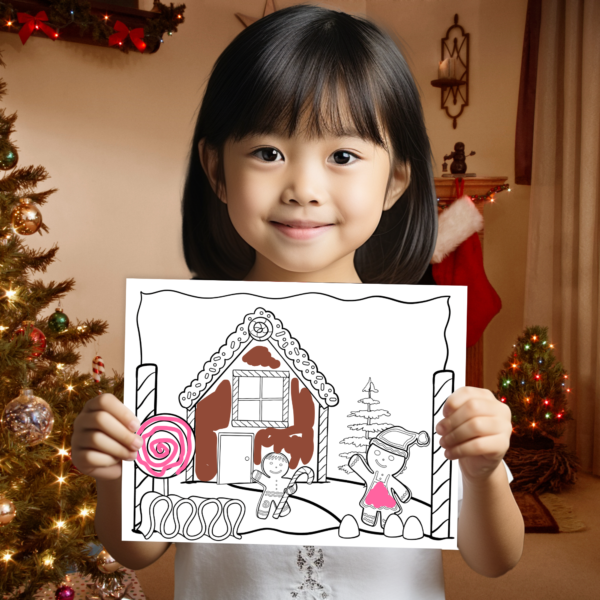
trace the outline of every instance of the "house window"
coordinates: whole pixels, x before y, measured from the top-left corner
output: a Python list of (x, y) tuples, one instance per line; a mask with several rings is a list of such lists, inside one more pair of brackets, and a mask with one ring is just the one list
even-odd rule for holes
[(288, 427), (289, 381), (289, 372), (279, 371), (233, 370), (232, 425), (240, 427)]

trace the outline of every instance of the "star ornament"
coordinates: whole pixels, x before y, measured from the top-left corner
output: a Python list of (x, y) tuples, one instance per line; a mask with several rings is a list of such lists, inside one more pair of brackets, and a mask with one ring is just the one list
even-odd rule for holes
[[(246, 27), (259, 20), (259, 18), (252, 17), (239, 13), (235, 13), (235, 15), (242, 23)], [(271, 14), (276, 11), (274, 4), (274, 0), (266, 0), (266, 3), (263, 15), (263, 17)]]

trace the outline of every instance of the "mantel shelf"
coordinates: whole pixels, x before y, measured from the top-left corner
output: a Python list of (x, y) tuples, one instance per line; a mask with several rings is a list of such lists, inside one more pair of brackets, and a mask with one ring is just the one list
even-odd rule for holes
[[(487, 194), (492, 188), (502, 185), (507, 181), (508, 177), (504, 176), (489, 176), (485, 177), (463, 177), (465, 183), (464, 192), (468, 195), (474, 196)], [(437, 197), (440, 201), (449, 202), (456, 200), (455, 177), (436, 177), (434, 178)], [(483, 201), (479, 201), (475, 203), (483, 203)]]

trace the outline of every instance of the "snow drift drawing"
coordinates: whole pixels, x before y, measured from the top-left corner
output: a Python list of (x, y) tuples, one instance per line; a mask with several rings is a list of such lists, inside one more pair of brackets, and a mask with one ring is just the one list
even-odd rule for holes
[(160, 540), (203, 542), (442, 548), (456, 548), (458, 469), (445, 459), (435, 429), (447, 397), (465, 382), (466, 287), (146, 280), (127, 280), (125, 403), (142, 421), (138, 433), (145, 441), (134, 462), (123, 462), (123, 540)]

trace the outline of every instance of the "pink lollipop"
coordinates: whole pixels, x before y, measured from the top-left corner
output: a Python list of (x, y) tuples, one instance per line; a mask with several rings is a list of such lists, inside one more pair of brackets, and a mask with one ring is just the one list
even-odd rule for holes
[(144, 421), (137, 432), (142, 438), (143, 444), (138, 453), (136, 460), (138, 467), (147, 474), (155, 478), (169, 478), (180, 474), (188, 465), (193, 455), (195, 447), (194, 433), (189, 425), (184, 419), (172, 414), (160, 414)]

